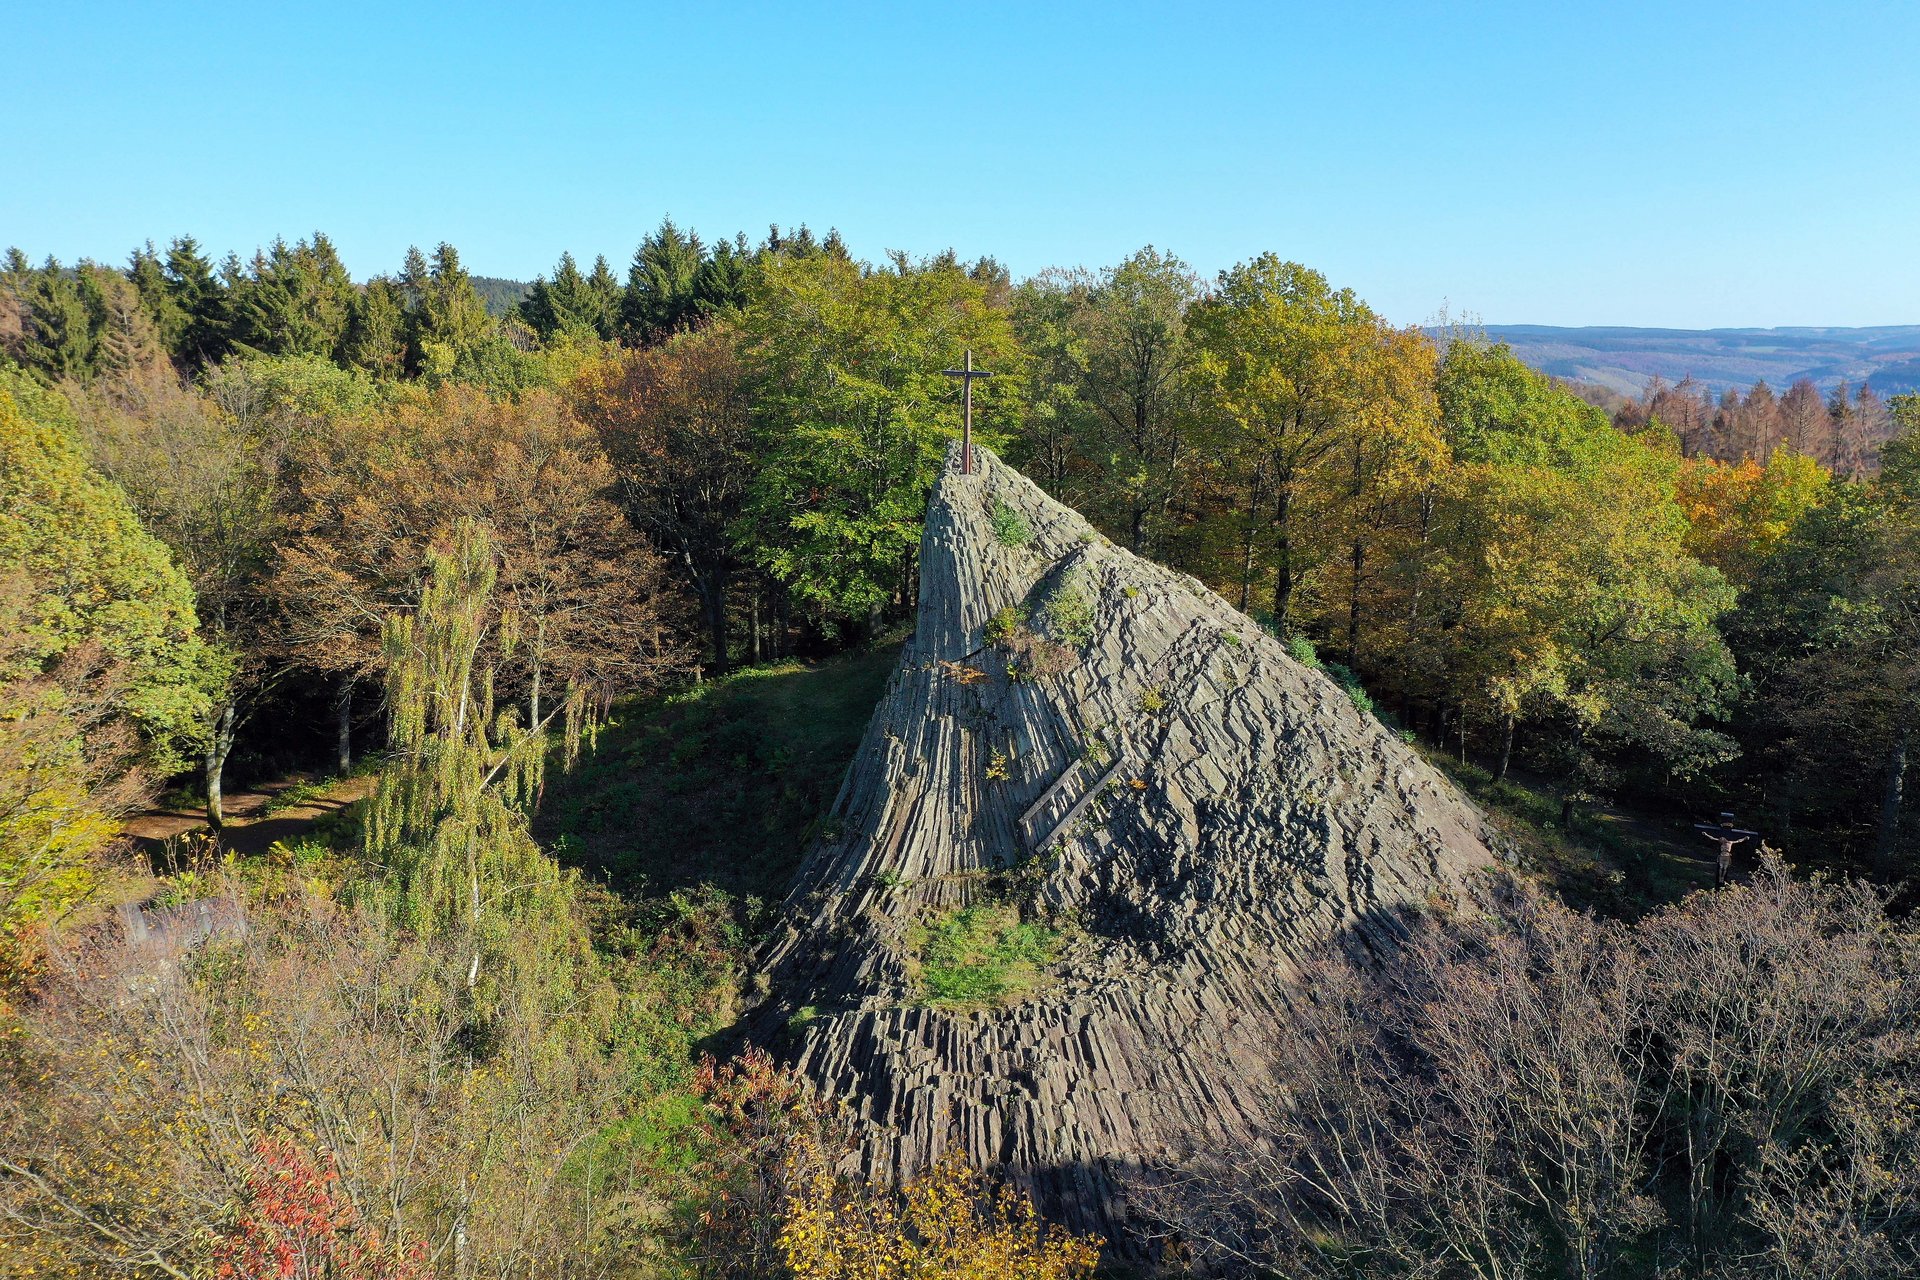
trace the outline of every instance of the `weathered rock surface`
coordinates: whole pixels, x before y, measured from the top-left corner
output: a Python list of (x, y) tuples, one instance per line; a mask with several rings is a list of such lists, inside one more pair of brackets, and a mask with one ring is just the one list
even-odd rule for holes
[[(1202, 1141), (1245, 1140), (1274, 1085), (1259, 1076), (1257, 1045), (1286, 1021), (1302, 958), (1331, 938), (1366, 949), (1391, 941), (1407, 913), (1461, 894), (1473, 870), (1493, 861), (1491, 830), (1471, 804), (1323, 674), (1291, 660), (1284, 647), (1196, 581), (1128, 554), (983, 449), (973, 476), (949, 459), (925, 525), (918, 627), (874, 716), (825, 829), (803, 865), (765, 958), (772, 991), (752, 1025), (831, 1096), (845, 1098), (861, 1117), (869, 1173), (909, 1176), (949, 1146), (1023, 1177), (1048, 1211), (1111, 1234), (1123, 1224), (1116, 1171)], [(1061, 924), (1071, 942), (1050, 983), (1011, 1007), (967, 1011), (928, 1006), (912, 979), (912, 925), (988, 896), (1018, 901), (1028, 916)], [(994, 615), (1008, 608), (1073, 651), (1070, 670), (1036, 678), (1010, 678), (1008, 650), (984, 635)], [(1090, 619), (1045, 606), (1064, 588), (1090, 606)], [(996, 537), (995, 509), (1005, 532), (1013, 512), (1031, 536)]]

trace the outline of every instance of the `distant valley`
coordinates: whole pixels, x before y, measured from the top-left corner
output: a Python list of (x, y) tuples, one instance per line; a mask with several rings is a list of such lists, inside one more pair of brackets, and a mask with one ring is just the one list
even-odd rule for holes
[(1624, 327), (1562, 327), (1538, 325), (1486, 326), (1489, 337), (1508, 343), (1521, 359), (1538, 370), (1563, 379), (1601, 385), (1623, 395), (1638, 396), (1654, 376), (1673, 384), (1689, 376), (1716, 392), (1732, 387), (1743, 391), (1761, 379), (1780, 391), (1804, 376), (1826, 391), (1844, 381), (1855, 387), (1864, 382), (1882, 395), (1920, 390), (1920, 325), (1852, 328), (1812, 327), (1694, 330)]

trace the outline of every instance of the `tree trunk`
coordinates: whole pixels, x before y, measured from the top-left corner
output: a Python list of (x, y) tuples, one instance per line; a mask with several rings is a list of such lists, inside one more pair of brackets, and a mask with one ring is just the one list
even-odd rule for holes
[(1360, 610), (1360, 595), (1365, 553), (1364, 543), (1356, 539), (1352, 545), (1350, 553), (1350, 593), (1346, 632), (1345, 663), (1351, 669), (1356, 668)]
[(1505, 720), (1502, 752), (1497, 777), (1501, 781), (1505, 781), (1508, 777), (1515, 736), (1515, 716), (1509, 715)]
[(210, 734), (204, 757), (204, 770), (207, 798), (206, 812), (209, 825), (216, 830), (223, 827), (223, 779), (224, 767), (232, 746), (235, 706), (230, 702), (223, 706)]
[(1908, 762), (1909, 729), (1904, 725), (1899, 729), (1889, 756), (1881, 806), (1875, 863), (1876, 869), (1883, 878), (1890, 878), (1894, 874), (1904, 796), (1904, 785)]
[(698, 580), (698, 592), (708, 629), (712, 655), (711, 667), (715, 675), (724, 674), (728, 666), (728, 621), (726, 612), (727, 574), (715, 571), (702, 575)]
[(334, 696), (336, 743), (336, 773), (343, 777), (349, 773), (352, 765), (352, 742), (351, 737), (352, 719), (353, 677), (349, 674), (341, 677)]
[(1273, 610), (1276, 630), (1284, 638), (1288, 631), (1288, 618), (1291, 596), (1295, 586), (1291, 554), (1290, 523), (1290, 491), (1284, 484), (1279, 491), (1276, 506), (1276, 572)]

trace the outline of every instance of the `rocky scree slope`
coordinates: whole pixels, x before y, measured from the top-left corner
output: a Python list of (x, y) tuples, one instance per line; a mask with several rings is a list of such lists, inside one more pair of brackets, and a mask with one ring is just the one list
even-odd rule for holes
[[(867, 1175), (908, 1177), (950, 1146), (1021, 1177), (1046, 1211), (1112, 1236), (1125, 1231), (1124, 1172), (1203, 1142), (1248, 1140), (1274, 1085), (1258, 1072), (1261, 1042), (1285, 1024), (1302, 958), (1331, 939), (1368, 950), (1392, 943), (1408, 914), (1458, 899), (1493, 856), (1491, 827), (1449, 784), (1339, 688), (1195, 580), (1128, 554), (983, 448), (972, 476), (948, 458), (925, 523), (917, 626), (763, 955), (769, 990), (748, 1027), (859, 1117)], [(968, 1004), (931, 988), (929, 938), (967, 926), (986, 933), (1017, 918), (1026, 981)]]

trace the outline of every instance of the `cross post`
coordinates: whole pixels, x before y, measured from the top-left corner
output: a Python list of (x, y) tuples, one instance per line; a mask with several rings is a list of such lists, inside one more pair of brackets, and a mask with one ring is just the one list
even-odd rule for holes
[(975, 379), (996, 376), (992, 372), (973, 369), (971, 349), (966, 349), (963, 368), (942, 370), (944, 375), (961, 379), (963, 386), (963, 431), (962, 474), (972, 474), (974, 469), (971, 436), (972, 410), (972, 384)]

